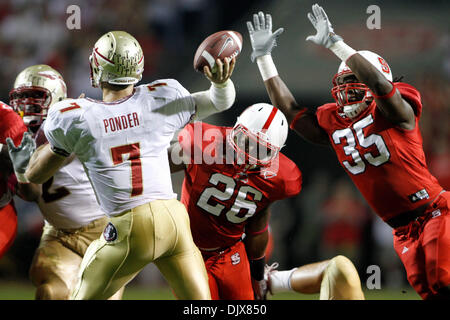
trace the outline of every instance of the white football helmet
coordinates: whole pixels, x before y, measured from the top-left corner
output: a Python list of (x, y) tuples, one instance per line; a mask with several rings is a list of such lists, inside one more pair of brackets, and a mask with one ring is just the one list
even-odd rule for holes
[[(354, 75), (350, 68), (342, 61), (332, 81), (333, 87), (331, 91), (338, 107), (342, 109), (345, 115), (350, 118), (355, 117), (368, 107), (373, 98), (369, 88), (365, 84), (358, 82), (344, 83), (344, 79), (349, 76), (354, 76)], [(387, 63), (382, 57), (375, 53), (367, 50), (356, 51), (367, 60), (381, 72), (388, 80), (392, 82), (393, 78), (391, 69)]]
[(284, 114), (274, 106), (266, 103), (258, 103), (249, 107), (238, 117), (236, 122), (228, 137), (228, 141), (237, 153), (237, 158), (242, 160), (246, 163), (261, 166), (269, 166), (273, 160), (277, 158), (280, 150), (284, 145), (286, 141), (288, 133), (288, 123)]
[(94, 87), (99, 87), (101, 82), (107, 82), (114, 85), (126, 85), (135, 84), (141, 80), (144, 69), (144, 57), (142, 49), (137, 40), (131, 35), (123, 31), (112, 31), (105, 34), (97, 40), (89, 58), (91, 73), (91, 85)]
[(48, 65), (33, 65), (20, 72), (16, 78), (13, 89), (9, 92), (10, 103), (16, 112), (22, 117), (25, 124), (32, 132), (36, 132), (46, 117), (49, 108), (54, 104), (62, 100), (67, 98), (67, 87), (60, 73)]

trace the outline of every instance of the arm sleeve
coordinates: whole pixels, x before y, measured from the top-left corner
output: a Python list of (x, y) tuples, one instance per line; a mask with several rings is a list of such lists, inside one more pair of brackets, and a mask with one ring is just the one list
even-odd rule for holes
[(289, 178), (285, 179), (284, 196), (282, 197), (287, 198), (298, 195), (300, 192), (302, 188), (302, 176), (301, 172), (295, 164), (292, 169), (292, 173)]
[(204, 119), (213, 114), (217, 113), (222, 112), (230, 108), (234, 103), (236, 95), (234, 84), (229, 78), (224, 84), (216, 84), (212, 83), (210, 89), (206, 91), (197, 92), (192, 95), (194, 98), (196, 106), (196, 112), (194, 118), (196, 120), (200, 120)]
[(421, 96), (418, 90), (412, 86), (408, 84), (400, 82), (394, 83), (394, 85), (400, 93), (403, 99), (405, 99), (412, 107), (417, 118), (420, 118), (422, 111), (422, 107)]
[(65, 112), (60, 109), (64, 108), (64, 102), (61, 102), (51, 108), (44, 124), (44, 133), (46, 138), (49, 142), (53, 150), (63, 155), (66, 153), (67, 155), (75, 152), (79, 144), (82, 143), (81, 139), (82, 131), (80, 127), (80, 122), (81, 108), (78, 110), (72, 110)]
[(284, 161), (280, 162), (280, 166), (284, 166), (282, 167), (283, 172), (281, 177), (282, 185), (277, 189), (279, 190), (276, 195), (274, 200), (279, 200), (295, 196), (299, 194), (302, 188), (302, 175), (300, 170), (295, 163), (294, 163), (289, 159), (285, 157)]

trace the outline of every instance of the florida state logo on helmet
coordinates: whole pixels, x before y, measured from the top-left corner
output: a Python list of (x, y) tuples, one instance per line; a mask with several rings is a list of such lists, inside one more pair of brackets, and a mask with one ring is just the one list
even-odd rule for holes
[(136, 39), (125, 31), (111, 31), (99, 38), (95, 45), (89, 58), (91, 73), (91, 83), (93, 87), (98, 87), (102, 81), (115, 85), (125, 85), (134, 84), (141, 80), (144, 67), (144, 56), (141, 47)]

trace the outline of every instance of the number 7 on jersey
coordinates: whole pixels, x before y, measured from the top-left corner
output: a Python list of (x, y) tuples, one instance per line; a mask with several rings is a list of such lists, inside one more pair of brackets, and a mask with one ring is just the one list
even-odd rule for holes
[(140, 142), (111, 148), (111, 154), (114, 166), (124, 162), (123, 154), (130, 154), (128, 159), (131, 163), (131, 186), (132, 184), (131, 196), (137, 196), (143, 194), (143, 188), (142, 169), (140, 155)]

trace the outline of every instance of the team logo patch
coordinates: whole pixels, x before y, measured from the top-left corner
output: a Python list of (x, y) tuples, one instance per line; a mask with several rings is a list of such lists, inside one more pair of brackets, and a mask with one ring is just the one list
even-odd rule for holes
[(240, 263), (240, 257), (239, 253), (234, 253), (236, 254), (231, 255), (231, 261), (232, 265), (236, 265), (236, 264)]
[(441, 211), (438, 209), (432, 212), (432, 218), (435, 218), (441, 215)]
[(428, 199), (429, 197), (429, 195), (425, 188), (415, 193), (408, 196), (409, 200), (414, 203), (415, 202), (425, 199)]
[(109, 222), (105, 228), (103, 232), (103, 235), (106, 241), (109, 242), (116, 240), (118, 235), (116, 227), (110, 222)]

